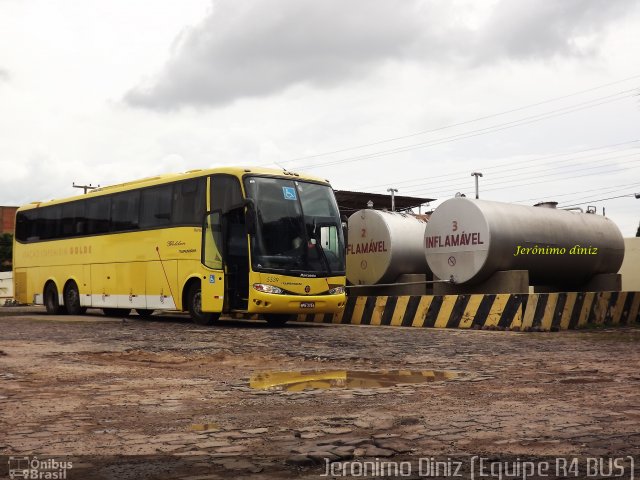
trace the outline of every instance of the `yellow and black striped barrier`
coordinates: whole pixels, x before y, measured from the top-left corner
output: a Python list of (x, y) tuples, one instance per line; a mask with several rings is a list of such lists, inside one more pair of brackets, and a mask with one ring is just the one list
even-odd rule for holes
[(590, 324), (601, 325), (630, 325), (640, 322), (640, 292), (565, 292), (561, 293), (519, 294), (493, 294), (402, 296), (389, 296), (349, 297), (344, 310), (338, 314), (299, 315), (296, 321), (321, 323), (444, 328), (468, 328), (524, 331), (535, 330), (562, 330), (580, 328)]

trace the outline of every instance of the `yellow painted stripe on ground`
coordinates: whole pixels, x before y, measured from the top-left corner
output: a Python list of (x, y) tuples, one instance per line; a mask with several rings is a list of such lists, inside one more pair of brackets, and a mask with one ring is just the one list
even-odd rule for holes
[(345, 310), (343, 307), (343, 309), (333, 315), (332, 319), (332, 323), (336, 324), (340, 324), (342, 321), (343, 315)]
[(567, 296), (560, 323), (560, 330), (567, 330), (569, 327), (571, 317), (575, 304), (577, 300), (577, 293), (567, 293)]
[(584, 302), (580, 314), (578, 323), (578, 327), (582, 327), (586, 325), (588, 320), (590, 310), (595, 300), (595, 292), (587, 292), (584, 298)]
[(316, 323), (323, 323), (324, 315), (325, 314), (315, 314), (313, 318), (313, 322)]
[(528, 299), (524, 313), (524, 317), (522, 322), (521, 329), (525, 330), (532, 327), (533, 323), (534, 317), (535, 312), (539, 298), (539, 294), (529, 294)]
[(486, 320), (484, 326), (490, 327), (498, 325), (505, 307), (511, 295), (509, 294), (498, 294), (495, 298), (488, 315)]
[(625, 301), (626, 301), (628, 293), (626, 292), (619, 292), (617, 300), (612, 313), (612, 324), (617, 325), (619, 324), (623, 313)]
[(467, 305), (460, 321), (459, 328), (471, 328), (478, 309), (484, 297), (483, 295), (470, 295), (469, 301)]
[(384, 311), (389, 296), (378, 296), (376, 300), (370, 324), (373, 325), (380, 325)]
[(399, 296), (397, 300), (396, 306), (394, 310), (390, 325), (395, 326), (401, 326), (403, 318), (405, 314), (408, 303), (411, 297), (409, 296)]
[(559, 295), (554, 293), (545, 294), (547, 297), (547, 302), (540, 325), (541, 329), (547, 331), (551, 329), (556, 307)]
[(430, 296), (423, 296), (420, 301), (416, 311), (416, 314), (413, 320), (412, 325), (414, 327), (423, 327), (426, 315), (434, 297), (429, 295)]
[(640, 292), (634, 292), (634, 299), (627, 319), (627, 323), (631, 325), (639, 321), (638, 315), (640, 312)]
[(350, 321), (351, 324), (361, 324), (363, 312), (366, 303), (367, 297), (362, 297), (356, 298), (356, 304), (355, 304), (351, 320)]
[(447, 295), (443, 297), (443, 301), (434, 325), (435, 328), (446, 328), (449, 319), (452, 313), (453, 308), (456, 302), (458, 295)]

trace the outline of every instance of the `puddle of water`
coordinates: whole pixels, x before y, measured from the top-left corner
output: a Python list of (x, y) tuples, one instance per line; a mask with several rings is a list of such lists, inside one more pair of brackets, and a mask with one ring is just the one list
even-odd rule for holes
[(204, 431), (215, 430), (219, 430), (219, 426), (213, 423), (208, 423), (204, 424), (194, 424), (190, 426), (190, 430), (195, 431)]
[(462, 376), (462, 374), (453, 371), (435, 370), (415, 371), (401, 370), (363, 371), (338, 370), (334, 371), (303, 371), (293, 372), (271, 371), (256, 373), (250, 379), (250, 387), (254, 389), (269, 390), (303, 391), (303, 390), (316, 389), (354, 388), (382, 388), (407, 384), (417, 384), (449, 380)]

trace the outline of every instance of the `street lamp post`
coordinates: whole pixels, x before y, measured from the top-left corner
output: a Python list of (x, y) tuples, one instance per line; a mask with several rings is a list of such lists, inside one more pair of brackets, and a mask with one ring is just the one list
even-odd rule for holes
[(475, 198), (478, 199), (479, 199), (479, 177), (483, 177), (483, 174), (479, 172), (474, 172), (470, 175), (475, 177)]
[(398, 189), (390, 188), (386, 190), (391, 193), (391, 210), (392, 212), (395, 211), (395, 196), (394, 194), (398, 192)]

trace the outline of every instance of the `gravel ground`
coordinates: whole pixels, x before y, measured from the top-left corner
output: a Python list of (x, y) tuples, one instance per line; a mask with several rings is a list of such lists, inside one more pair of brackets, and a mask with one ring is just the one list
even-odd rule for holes
[[(426, 457), (457, 458), (476, 455), (496, 459), (552, 456), (619, 457), (640, 461), (640, 329), (633, 327), (585, 331), (531, 333), (295, 324), (274, 330), (261, 322), (223, 320), (211, 328), (194, 325), (184, 316), (154, 316), (149, 320), (108, 318), (93, 310), (84, 316), (47, 316), (38, 308), (0, 307), (0, 428), (0, 456), (74, 459), (66, 478), (127, 479), (322, 478), (333, 461), (337, 467), (364, 461), (413, 462), (413, 470), (402, 478), (435, 478), (417, 470), (417, 461)], [(316, 381), (315, 388), (297, 391), (293, 388), (252, 389), (250, 378), (269, 371), (306, 372), (350, 371), (346, 378), (370, 375), (367, 381)], [(394, 378), (414, 380), (434, 369), (437, 375), (422, 383), (389, 384)], [(7, 463), (0, 458), (0, 476), (7, 473)], [(382, 380), (371, 380), (374, 373), (386, 372)], [(331, 472), (334, 477), (343, 475), (335, 467)]]

